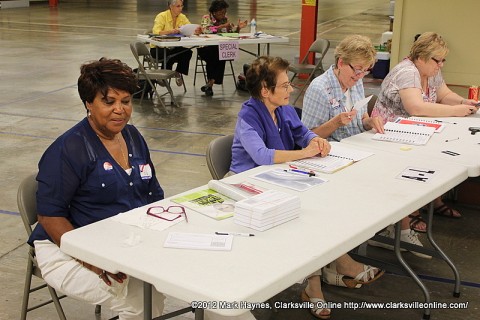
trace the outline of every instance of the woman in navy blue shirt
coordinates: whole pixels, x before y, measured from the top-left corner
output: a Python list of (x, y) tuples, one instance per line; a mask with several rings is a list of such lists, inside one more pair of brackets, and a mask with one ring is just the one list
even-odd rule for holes
[[(35, 247), (39, 267), (46, 282), (57, 290), (69, 296), (95, 304), (102, 304), (119, 313), (120, 319), (143, 319), (143, 282), (120, 273), (113, 274), (64, 254), (59, 248), (63, 234), (76, 228), (84, 226), (149, 203), (163, 199), (164, 193), (155, 175), (155, 170), (145, 141), (136, 128), (128, 124), (132, 111), (132, 94), (138, 89), (137, 80), (131, 69), (121, 61), (102, 58), (98, 61), (82, 65), (78, 85), (79, 94), (87, 112), (87, 117), (63, 134), (46, 150), (39, 163), (37, 201), (38, 223), (29, 240), (29, 244)], [(158, 316), (162, 313), (164, 296), (155, 291), (154, 315)]]

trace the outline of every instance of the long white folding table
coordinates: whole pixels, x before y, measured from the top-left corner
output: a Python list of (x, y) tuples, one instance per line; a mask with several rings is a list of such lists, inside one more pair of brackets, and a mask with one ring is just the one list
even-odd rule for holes
[[(151, 319), (151, 284), (159, 291), (187, 302), (202, 301), (216, 303), (220, 301), (237, 302), (263, 302), (370, 238), (381, 229), (403, 218), (406, 212), (411, 212), (428, 203), (465, 180), (468, 176), (465, 167), (431, 159), (407, 157), (376, 150), (374, 155), (332, 174), (319, 174), (329, 182), (303, 192), (298, 192), (253, 179), (252, 175), (267, 170), (287, 165), (262, 166), (228, 178), (224, 182), (237, 182), (249, 181), (264, 188), (280, 190), (298, 195), (301, 200), (301, 214), (298, 218), (263, 232), (255, 232), (255, 237), (238, 237), (234, 239), (232, 251), (224, 252), (164, 248), (163, 244), (169, 231), (200, 233), (212, 233), (216, 231), (239, 232), (252, 232), (251, 229), (234, 224), (233, 219), (217, 221), (200, 214), (189, 214), (188, 223), (183, 222), (161, 232), (143, 229), (119, 223), (110, 218), (66, 233), (62, 236), (61, 249), (66, 253), (110, 272), (123, 272), (144, 281), (146, 290), (145, 303), (145, 319)], [(428, 167), (436, 171), (434, 179), (427, 183), (402, 180), (396, 177), (408, 166)], [(211, 309), (212, 312), (228, 316), (234, 316), (243, 313), (246, 309)], [(124, 244), (124, 240), (133, 235), (140, 238), (140, 244), (131, 247)], [(203, 318), (203, 310), (196, 309), (196, 318)]]

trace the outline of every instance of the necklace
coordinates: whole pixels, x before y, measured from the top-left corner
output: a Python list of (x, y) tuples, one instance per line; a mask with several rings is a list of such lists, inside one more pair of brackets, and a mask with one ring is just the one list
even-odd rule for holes
[(120, 141), (120, 136), (117, 136), (117, 141), (119, 145), (120, 150), (122, 154), (123, 159), (125, 163), (125, 167), (123, 168), (129, 168), (129, 165), (128, 160), (123, 150), (122, 145)]
[[(120, 135), (117, 135), (116, 138), (122, 156), (125, 166), (124, 166), (119, 162), (117, 161), (120, 165), (122, 168), (127, 169), (129, 168), (129, 163), (125, 153), (124, 153), (120, 139)], [(106, 139), (97, 134), (97, 136), (100, 140), (105, 146), (106, 148), (105, 142), (102, 140), (112, 141), (114, 139)], [(114, 156), (111, 153), (112, 157)], [(107, 149), (108, 151), (108, 148)]]

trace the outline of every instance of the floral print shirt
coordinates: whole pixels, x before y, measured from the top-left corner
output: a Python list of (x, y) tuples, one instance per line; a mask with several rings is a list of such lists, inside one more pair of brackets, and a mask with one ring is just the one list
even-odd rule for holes
[(427, 90), (423, 91), (421, 84), (421, 79), (420, 74), (414, 63), (408, 58), (406, 58), (398, 64), (392, 69), (384, 80), (381, 86), (381, 90), (372, 113), (372, 117), (377, 116), (381, 117), (385, 123), (390, 121), (394, 121), (397, 117), (409, 117), (410, 115), (405, 109), (400, 97), (400, 90), (410, 88), (417, 88), (421, 90), (423, 99), (426, 102), (437, 103), (437, 90), (445, 83), (440, 70), (435, 76), (428, 78)]

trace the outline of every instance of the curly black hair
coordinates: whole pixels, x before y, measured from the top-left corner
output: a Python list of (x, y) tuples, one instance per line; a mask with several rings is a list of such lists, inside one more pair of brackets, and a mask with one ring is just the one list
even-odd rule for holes
[(209, 12), (213, 14), (215, 12), (225, 9), (227, 9), (229, 6), (227, 2), (223, 0), (213, 0), (209, 8)]
[(129, 66), (117, 59), (108, 59), (103, 57), (99, 60), (83, 64), (80, 68), (81, 73), (77, 83), (80, 97), (85, 107), (87, 102), (92, 103), (99, 91), (105, 98), (110, 88), (125, 91), (131, 94), (135, 93), (138, 89), (138, 80), (135, 74)]

